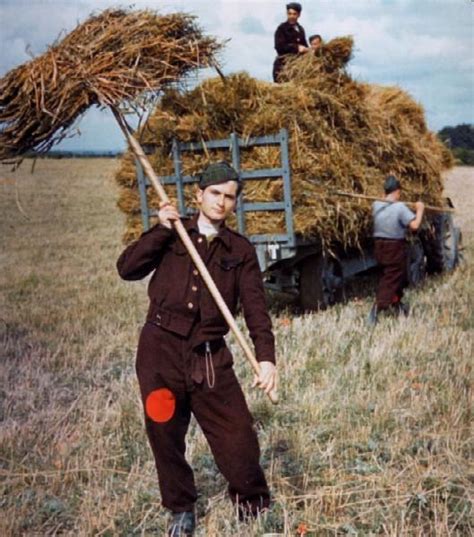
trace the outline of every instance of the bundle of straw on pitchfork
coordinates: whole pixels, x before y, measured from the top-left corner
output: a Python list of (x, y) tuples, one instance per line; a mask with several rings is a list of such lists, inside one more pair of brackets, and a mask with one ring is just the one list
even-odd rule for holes
[(76, 119), (93, 105), (116, 106), (126, 103), (135, 104), (142, 98), (180, 80), (194, 70), (214, 64), (222, 44), (211, 37), (205, 36), (191, 15), (180, 13), (160, 15), (148, 10), (135, 11), (110, 9), (91, 17), (62, 39), (54, 44), (42, 55), (10, 71), (0, 80), (0, 160), (17, 161), (27, 151), (45, 152), (68, 135)]
[[(162, 201), (168, 202), (169, 198), (138, 142), (133, 135), (120, 110), (120, 106), (144, 107), (150, 95), (155, 94), (199, 68), (217, 65), (216, 55), (223, 45), (211, 37), (205, 36), (191, 15), (180, 13), (160, 16), (153, 11), (107, 10), (90, 18), (41, 56), (9, 72), (0, 82), (0, 161), (18, 163), (27, 151), (45, 152), (70, 133), (76, 119), (93, 105), (107, 106), (111, 109), (133, 152), (140, 162)], [(256, 373), (261, 369), (255, 357), (181, 222), (177, 221), (174, 226), (215, 301)], [(276, 391), (268, 394), (273, 403), (277, 402)]]

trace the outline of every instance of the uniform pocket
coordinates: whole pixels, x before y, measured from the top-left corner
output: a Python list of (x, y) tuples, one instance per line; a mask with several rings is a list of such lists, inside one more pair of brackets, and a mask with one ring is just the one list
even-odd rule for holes
[(227, 258), (222, 258), (217, 261), (218, 265), (224, 270), (226, 271), (230, 271), (237, 268), (238, 266), (242, 264), (243, 260), (243, 258), (239, 257), (229, 257)]
[(237, 301), (237, 286), (238, 274), (243, 261), (243, 257), (222, 257), (224, 258), (217, 259), (215, 263), (214, 273), (215, 281), (227, 304), (231, 310), (235, 309)]
[(150, 321), (146, 321), (141, 330), (136, 353), (135, 368), (137, 375), (140, 379), (140, 372), (144, 369), (146, 369), (149, 361), (150, 349), (156, 348), (159, 335), (160, 328)]

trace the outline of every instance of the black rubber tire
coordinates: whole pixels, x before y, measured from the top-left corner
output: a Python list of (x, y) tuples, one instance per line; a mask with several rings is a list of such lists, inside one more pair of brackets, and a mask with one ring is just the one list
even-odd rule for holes
[(305, 311), (315, 311), (324, 309), (341, 301), (344, 297), (342, 270), (340, 265), (336, 258), (327, 258), (321, 255), (311, 255), (303, 260), (300, 264), (299, 291), (299, 299), (301, 307)]
[(445, 213), (432, 216), (430, 229), (426, 231), (422, 234), (422, 239), (427, 261), (426, 269), (428, 273), (439, 273), (452, 271), (459, 264), (459, 254), (460, 230), (454, 226), (452, 215), (448, 213)]
[(426, 277), (427, 271), (427, 260), (422, 241), (418, 236), (413, 236), (409, 242), (407, 250), (407, 276), (408, 282), (411, 287), (416, 287), (422, 284)]

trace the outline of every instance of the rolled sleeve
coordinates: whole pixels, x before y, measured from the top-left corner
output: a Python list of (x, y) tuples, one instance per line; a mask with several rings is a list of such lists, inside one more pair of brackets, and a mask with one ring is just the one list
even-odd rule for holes
[(407, 227), (410, 223), (416, 216), (405, 204), (401, 203), (400, 205), (399, 212), (399, 221), (400, 223), (403, 227)]

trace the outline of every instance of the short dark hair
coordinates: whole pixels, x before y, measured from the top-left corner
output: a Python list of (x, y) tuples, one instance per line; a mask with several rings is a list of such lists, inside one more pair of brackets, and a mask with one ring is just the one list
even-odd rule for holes
[(296, 11), (299, 13), (301, 13), (302, 9), (302, 7), (300, 3), (295, 2), (291, 2), (286, 5), (286, 9), (287, 11), (291, 9)]
[(384, 188), (385, 194), (389, 194), (397, 190), (401, 189), (401, 184), (399, 180), (393, 175), (388, 175), (385, 180), (384, 183)]
[(318, 39), (321, 41), (322, 41), (322, 39), (321, 35), (317, 34), (316, 34), (309, 36), (309, 42), (310, 44), (313, 40)]
[(226, 161), (219, 161), (208, 165), (203, 171), (199, 178), (199, 187), (202, 191), (209, 186), (223, 183), (231, 180), (236, 181), (238, 186), (237, 191), (237, 195), (239, 195), (242, 189), (242, 182), (238, 172)]

